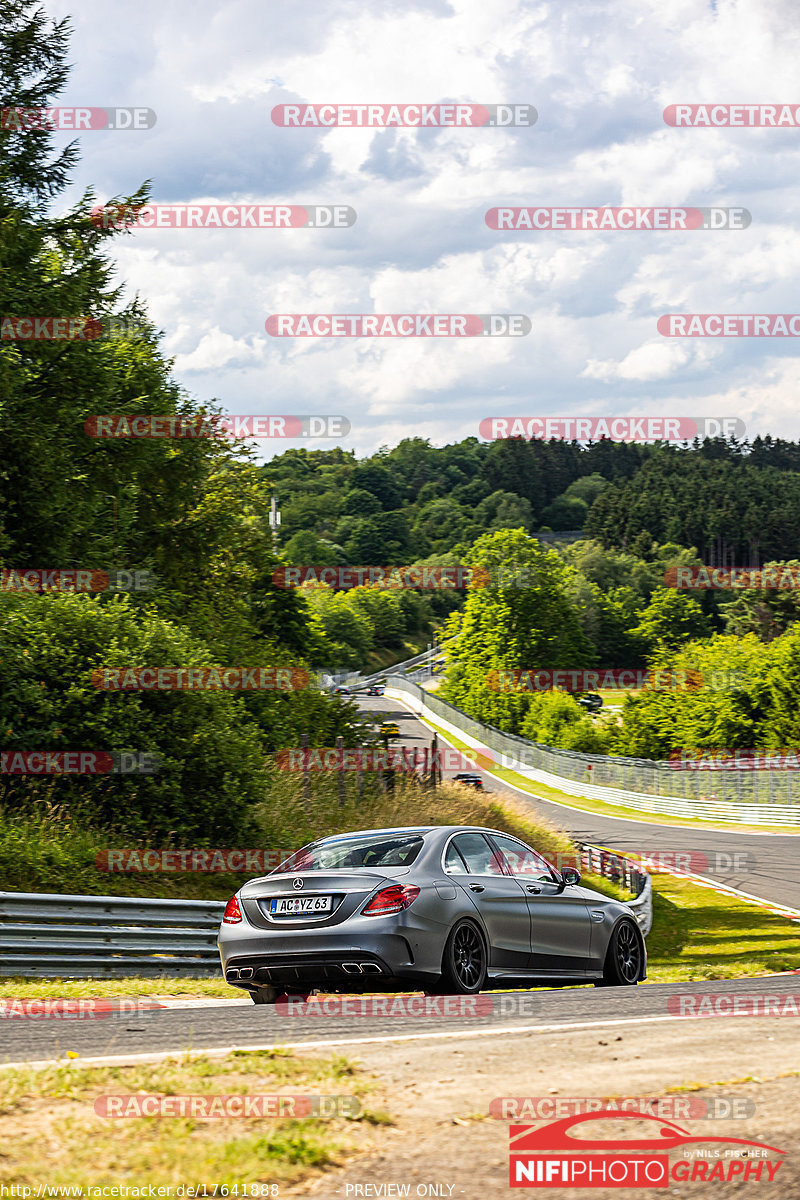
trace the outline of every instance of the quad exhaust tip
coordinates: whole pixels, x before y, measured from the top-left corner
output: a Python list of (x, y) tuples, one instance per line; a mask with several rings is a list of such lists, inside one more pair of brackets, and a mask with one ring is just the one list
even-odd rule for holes
[[(359, 962), (351, 961), (340, 964), (343, 972), (349, 975), (366, 974), (376, 975), (383, 974), (382, 968), (376, 962)], [(250, 979), (254, 978), (254, 968), (246, 967), (242, 968), (229, 968), (226, 972), (226, 981), (232, 981)], [(268, 978), (268, 971), (262, 968), (257, 974), (256, 978)]]
[(250, 979), (253, 975), (253, 968), (246, 967), (241, 969), (235, 968), (229, 968), (226, 972), (226, 981), (232, 981), (242, 979)]

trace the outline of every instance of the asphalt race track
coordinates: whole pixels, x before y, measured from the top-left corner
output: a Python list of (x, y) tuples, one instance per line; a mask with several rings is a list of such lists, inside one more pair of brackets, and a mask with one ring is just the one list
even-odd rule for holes
[[(653, 855), (698, 852), (706, 854), (710, 871), (692, 867), (694, 873), (774, 903), (800, 909), (800, 836), (791, 834), (757, 833), (748, 832), (739, 834), (720, 828), (658, 824), (594, 814), (529, 796), (475, 768), (483, 778), (486, 788), (493, 793), (507, 792), (518, 800), (522, 798), (556, 824), (568, 830), (577, 840), (605, 845), (619, 850)], [(391, 743), (421, 749), (430, 746), (432, 733), (414, 714), (393, 698), (359, 696), (361, 709), (379, 714), (380, 719), (397, 721), (401, 736)], [(730, 868), (737, 861), (747, 869), (736, 872)], [(450, 744), (439, 734), (439, 746)], [(451, 775), (456, 771), (445, 771), (444, 776)]]
[[(719, 982), (645, 985), (634, 988), (578, 988), (496, 992), (476, 997), (415, 997), (416, 1008), (430, 1005), (428, 1012), (373, 1015), (326, 1013), (318, 1001), (312, 999), (303, 1015), (287, 1015), (270, 1006), (255, 1006), (249, 1001), (172, 1001), (167, 1009), (127, 1017), (65, 1018), (44, 1017), (6, 1018), (2, 1021), (1, 1063), (63, 1059), (69, 1049), (81, 1058), (145, 1056), (179, 1050), (270, 1048), (277, 1046), (327, 1050), (338, 1045), (356, 1047), (370, 1041), (392, 1042), (398, 1039), (461, 1038), (479, 1054), (481, 1037), (609, 1026), (665, 1023), (673, 1035), (688, 1023), (728, 1013), (735, 996), (743, 1010), (759, 1004), (752, 1016), (762, 1015), (765, 996), (775, 998), (783, 1016), (800, 1015), (800, 973)], [(346, 999), (353, 1006), (374, 1006), (376, 997), (336, 997), (328, 1007), (335, 1009)], [(703, 995), (711, 997), (701, 1015), (693, 1016)], [(679, 1016), (681, 995), (689, 1015)], [(380, 997), (390, 1009), (395, 997)], [(485, 1009), (492, 1000), (492, 1011), (484, 1014), (474, 1008)]]

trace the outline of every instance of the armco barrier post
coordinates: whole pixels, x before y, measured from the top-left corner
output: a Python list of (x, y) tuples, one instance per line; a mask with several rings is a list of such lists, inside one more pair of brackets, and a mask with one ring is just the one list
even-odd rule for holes
[[(345, 803), (345, 780), (342, 757), (343, 758), (342, 754), (338, 753), (337, 758), (338, 765), (337, 772), (337, 786), (339, 807), (343, 807)], [(338, 752), (342, 752), (343, 746), (343, 738), (341, 735), (336, 737), (336, 748)]]
[(304, 752), (303, 767), (303, 796), (306, 815), (310, 817), (311, 813), (311, 792), (310, 769), (308, 765), (308, 758), (307, 753), (309, 740), (308, 735), (304, 733), (301, 737), (301, 746)]

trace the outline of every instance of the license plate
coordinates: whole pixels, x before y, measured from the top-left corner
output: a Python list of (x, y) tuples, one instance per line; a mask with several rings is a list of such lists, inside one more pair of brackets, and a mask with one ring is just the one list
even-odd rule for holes
[(274, 915), (305, 915), (311, 916), (323, 914), (332, 910), (332, 896), (307, 896), (299, 897), (291, 896), (272, 899), (270, 903), (270, 913)]

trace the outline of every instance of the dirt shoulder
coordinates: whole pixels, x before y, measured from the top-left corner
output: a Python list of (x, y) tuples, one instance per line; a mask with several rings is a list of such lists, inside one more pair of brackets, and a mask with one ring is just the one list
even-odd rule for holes
[[(490, 1102), (499, 1097), (664, 1097), (675, 1105), (659, 1113), (696, 1136), (710, 1139), (739, 1138), (763, 1142), (787, 1152), (771, 1185), (764, 1171), (760, 1182), (680, 1182), (667, 1190), (636, 1189), (637, 1193), (721, 1200), (757, 1193), (759, 1200), (782, 1200), (800, 1192), (800, 1046), (797, 1021), (789, 1017), (768, 1019), (733, 1018), (528, 1034), (477, 1039), (364, 1046), (357, 1058), (376, 1080), (373, 1103), (394, 1115), (396, 1125), (373, 1131), (372, 1144), (359, 1159), (314, 1177), (289, 1195), (306, 1195), (318, 1200), (373, 1196), (444, 1196), (459, 1200), (479, 1200), (505, 1193), (509, 1188), (509, 1122), (488, 1117)], [(743, 1119), (692, 1117), (688, 1099), (719, 1100), (737, 1096), (740, 1111), (755, 1110)], [(547, 1188), (559, 1200), (618, 1200), (620, 1188)], [(600, 1137), (632, 1136), (627, 1121), (604, 1124)], [(703, 1148), (707, 1157), (719, 1145), (711, 1139)], [(679, 1148), (671, 1153), (672, 1163), (684, 1153)]]

